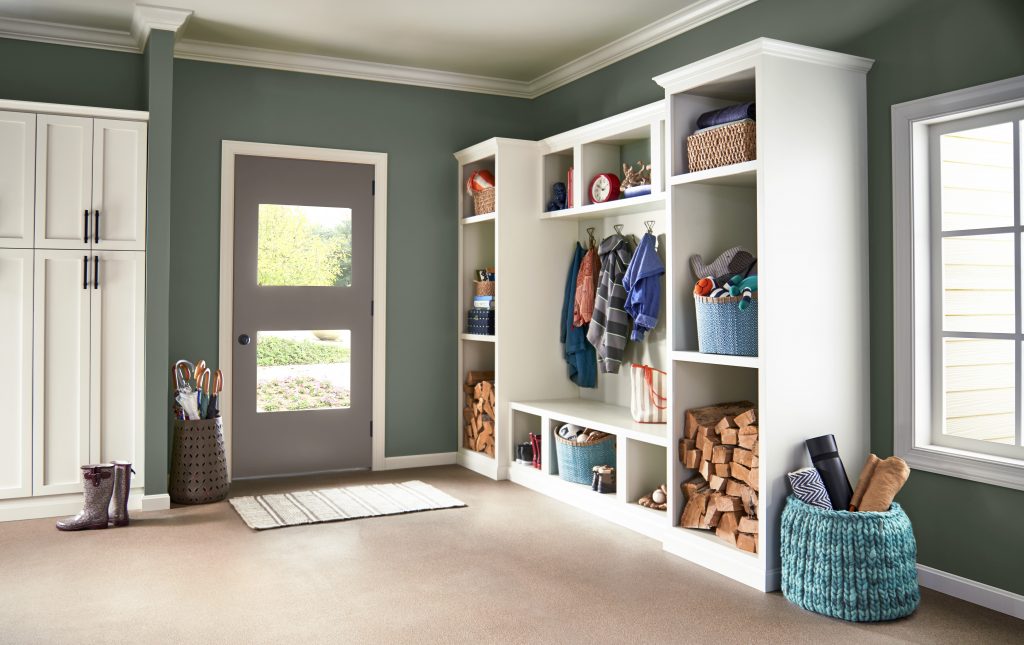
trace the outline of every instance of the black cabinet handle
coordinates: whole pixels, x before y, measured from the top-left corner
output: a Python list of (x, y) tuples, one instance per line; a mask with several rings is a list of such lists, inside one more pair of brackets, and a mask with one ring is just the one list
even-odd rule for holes
[(98, 244), (100, 241), (100, 211), (95, 209), (94, 214), (94, 243)]
[(83, 289), (88, 289), (88, 269), (89, 259), (87, 255), (83, 257)]
[(93, 256), (94, 260), (94, 267), (93, 271), (94, 277), (94, 289), (99, 289), (99, 284), (100, 264), (98, 256)]
[(87, 208), (84, 212), (84, 233), (83, 242), (87, 245), (89, 242), (90, 233), (89, 222), (89, 212)]

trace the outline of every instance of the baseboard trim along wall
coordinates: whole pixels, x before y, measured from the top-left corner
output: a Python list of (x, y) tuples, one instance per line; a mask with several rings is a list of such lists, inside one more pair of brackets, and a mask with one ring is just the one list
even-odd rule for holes
[(456, 463), (456, 452), (389, 457), (385, 457), (383, 470), (392, 470), (447, 465), (451, 465)]
[(155, 494), (153, 495), (145, 495), (142, 497), (140, 510), (145, 511), (165, 510), (170, 508), (170, 499), (168, 494)]
[(1024, 619), (1024, 596), (920, 564), (917, 564), (919, 583), (922, 586), (998, 612), (1012, 616), (1019, 619)]

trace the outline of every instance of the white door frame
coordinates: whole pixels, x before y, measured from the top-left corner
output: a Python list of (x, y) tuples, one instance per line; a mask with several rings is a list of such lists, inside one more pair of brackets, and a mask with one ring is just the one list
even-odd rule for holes
[(374, 237), (373, 286), (374, 314), (372, 324), (373, 334), (372, 417), (374, 429), (372, 440), (372, 470), (385, 469), (385, 376), (387, 173), (387, 153), (222, 140), (219, 323), (219, 364), (224, 371), (225, 386), (220, 400), (229, 476), (232, 468), (232, 427), (231, 368), (233, 364), (233, 276), (235, 157), (239, 155), (365, 164), (373, 166), (376, 189), (374, 199)]

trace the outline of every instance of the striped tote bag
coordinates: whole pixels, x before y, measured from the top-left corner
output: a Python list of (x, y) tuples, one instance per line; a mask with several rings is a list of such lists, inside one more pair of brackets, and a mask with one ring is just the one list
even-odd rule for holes
[(667, 423), (667, 398), (666, 391), (667, 373), (647, 365), (632, 364), (630, 369), (631, 379), (631, 411), (633, 420), (640, 423)]

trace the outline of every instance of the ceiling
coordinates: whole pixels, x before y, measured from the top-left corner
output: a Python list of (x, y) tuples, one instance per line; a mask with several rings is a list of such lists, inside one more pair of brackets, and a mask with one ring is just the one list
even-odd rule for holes
[[(754, 0), (645, 0), (633, 3), (607, 0), (519, 0), (515, 2), (451, 0), (155, 0), (151, 3), (194, 12), (179, 36), (184, 42), (235, 46), (417, 68), (527, 83), (631, 35), (635, 41), (638, 30), (696, 16), (703, 22)], [(0, 0), (1, 17), (128, 33), (136, 3), (132, 0)]]

